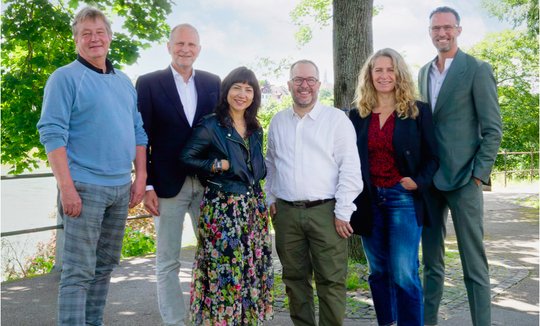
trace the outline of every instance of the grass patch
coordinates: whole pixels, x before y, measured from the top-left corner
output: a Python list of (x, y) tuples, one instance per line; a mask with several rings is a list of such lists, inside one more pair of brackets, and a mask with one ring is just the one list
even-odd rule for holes
[(534, 195), (529, 195), (524, 198), (521, 198), (516, 201), (516, 205), (517, 204), (521, 206), (537, 209), (540, 209), (538, 193)]
[(346, 287), (348, 291), (365, 290), (369, 290), (369, 285), (367, 281), (368, 271), (367, 264), (358, 263), (354, 261), (349, 260), (348, 265), (348, 272), (346, 282)]
[[(2, 238), (1, 244), (3, 248), (7, 253), (2, 267), (3, 271), (2, 279), (6, 281), (11, 281), (23, 278), (28, 278), (43, 275), (51, 272), (55, 261), (56, 238), (55, 234), (47, 243), (39, 243), (36, 254), (23, 261), (17, 257), (17, 253), (7, 238)], [(131, 220), (127, 222), (126, 229), (123, 240), (122, 258), (137, 256), (141, 256), (152, 253), (156, 251), (154, 224), (152, 218)], [(146, 213), (141, 205), (129, 210), (129, 215), (133, 216)]]
[(459, 252), (460, 251), (456, 250), (446, 249), (445, 252), (445, 260), (449, 260), (448, 259), (452, 260), (456, 259), (460, 259)]
[(55, 237), (52, 237), (47, 243), (38, 243), (37, 251), (35, 255), (23, 261), (18, 258), (16, 251), (9, 240), (2, 238), (2, 248), (7, 252), (5, 260), (2, 267), (3, 271), (2, 279), (5, 281), (11, 281), (23, 278), (30, 278), (45, 274), (50, 273), (54, 265), (55, 253)]
[[(368, 273), (368, 269), (366, 264), (358, 263), (356, 261), (350, 260), (348, 263), (348, 272), (346, 282), (347, 291), (354, 292), (359, 290), (364, 291), (369, 291), (369, 286), (367, 281)], [(276, 310), (280, 311), (288, 310), (289, 304), (285, 289), (285, 286), (282, 279), (281, 271), (274, 273), (274, 288), (273, 286), (274, 304)], [(352, 298), (348, 297), (347, 301), (351, 300), (351, 304), (358, 305), (365, 305), (367, 304)], [(314, 301), (317, 308), (318, 305), (318, 298), (315, 290), (315, 294)], [(316, 285), (314, 280), (313, 283), (313, 287), (316, 291)]]

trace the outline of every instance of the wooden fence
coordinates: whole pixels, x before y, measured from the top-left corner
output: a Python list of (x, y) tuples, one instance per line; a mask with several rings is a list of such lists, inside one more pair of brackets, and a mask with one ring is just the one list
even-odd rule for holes
[[(492, 174), (502, 174), (504, 179), (504, 187), (506, 187), (509, 176), (514, 175), (528, 175), (530, 181), (532, 182), (535, 176), (539, 175), (538, 157), (539, 151), (535, 151), (531, 150), (530, 152), (509, 152), (505, 151), (499, 152), (497, 158), (502, 157), (503, 161), (503, 171), (493, 171)], [(522, 155), (529, 156), (529, 169), (513, 170), (508, 170), (508, 155)], [(535, 155), (537, 157), (535, 160)]]

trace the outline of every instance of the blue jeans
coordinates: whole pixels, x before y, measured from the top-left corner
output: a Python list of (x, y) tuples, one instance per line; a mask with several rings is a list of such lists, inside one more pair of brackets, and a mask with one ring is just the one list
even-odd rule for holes
[(80, 216), (76, 218), (63, 215), (63, 220), (65, 236), (63, 261), (58, 300), (58, 325), (80, 326), (89, 325), (102, 326), (103, 314), (109, 287), (111, 273), (120, 260), (122, 244), (129, 203), (131, 183), (121, 186), (101, 186), (75, 182), (75, 187), (82, 199), (82, 208)]
[(412, 325), (423, 325), (423, 305), (422, 288), (418, 272), (419, 264), (418, 256), (419, 244), (422, 227), (417, 225), (416, 213), (411, 192), (406, 190), (399, 183), (391, 188), (375, 188), (376, 198), (372, 198), (372, 205), (374, 224), (371, 236), (362, 236), (363, 245), (367, 257), (370, 271), (369, 281), (376, 313), (379, 325), (388, 325), (397, 321), (399, 326)]

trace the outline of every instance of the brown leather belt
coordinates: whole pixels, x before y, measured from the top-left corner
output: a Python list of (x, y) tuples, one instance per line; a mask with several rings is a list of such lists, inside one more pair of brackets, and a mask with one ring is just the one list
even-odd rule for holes
[(314, 207), (334, 200), (333, 198), (331, 199), (324, 199), (312, 201), (288, 201), (280, 199), (278, 199), (284, 203), (297, 208), (301, 208), (306, 209)]

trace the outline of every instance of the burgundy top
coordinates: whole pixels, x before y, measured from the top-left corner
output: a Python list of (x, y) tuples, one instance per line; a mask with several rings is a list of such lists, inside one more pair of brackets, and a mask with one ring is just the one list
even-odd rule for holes
[(368, 147), (369, 169), (372, 184), (377, 187), (383, 187), (388, 188), (397, 184), (402, 178), (396, 166), (395, 155), (392, 143), (395, 123), (395, 113), (392, 113), (385, 122), (382, 129), (380, 127), (380, 113), (372, 113), (372, 117), (370, 123), (368, 133)]

